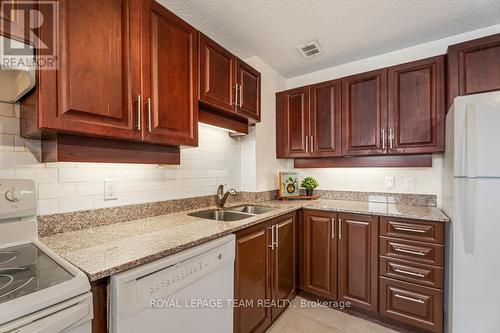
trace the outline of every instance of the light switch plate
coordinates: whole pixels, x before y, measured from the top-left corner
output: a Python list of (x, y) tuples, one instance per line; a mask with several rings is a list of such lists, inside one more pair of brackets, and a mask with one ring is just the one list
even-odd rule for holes
[(385, 177), (385, 189), (394, 189), (395, 187), (395, 177), (393, 176), (389, 176), (391, 177)]
[(415, 189), (415, 178), (411, 177), (406, 177), (405, 180), (405, 190), (411, 191)]
[(104, 183), (104, 200), (117, 200), (118, 198), (118, 181), (116, 180), (105, 180)]

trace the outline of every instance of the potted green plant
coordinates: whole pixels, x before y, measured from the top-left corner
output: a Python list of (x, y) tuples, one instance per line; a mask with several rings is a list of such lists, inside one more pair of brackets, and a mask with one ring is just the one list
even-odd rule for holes
[(313, 196), (314, 192), (314, 189), (318, 187), (319, 185), (316, 179), (312, 177), (305, 177), (302, 181), (300, 186), (306, 190), (306, 195), (309, 196)]

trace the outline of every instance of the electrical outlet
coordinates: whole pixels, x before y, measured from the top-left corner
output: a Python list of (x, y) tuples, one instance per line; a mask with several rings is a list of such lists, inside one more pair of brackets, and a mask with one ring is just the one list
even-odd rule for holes
[(411, 177), (406, 177), (405, 180), (405, 190), (411, 191), (415, 189), (415, 178)]
[(118, 198), (118, 184), (117, 180), (105, 180), (104, 185), (104, 200), (117, 200)]
[(385, 177), (385, 189), (394, 189), (395, 187), (395, 177), (393, 176), (389, 176), (391, 177)]

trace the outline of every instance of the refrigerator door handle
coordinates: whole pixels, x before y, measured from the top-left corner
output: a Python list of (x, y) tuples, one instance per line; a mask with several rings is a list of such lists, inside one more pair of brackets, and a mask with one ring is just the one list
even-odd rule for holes
[(467, 179), (466, 184), (466, 192), (465, 215), (464, 213), (465, 220), (463, 225), (464, 239), (464, 245), (466, 253), (473, 254), (475, 247), (476, 211), (476, 179)]
[(466, 167), (465, 174), (468, 177), (476, 177), (476, 120), (476, 109), (475, 104), (467, 104), (466, 109), (466, 135), (465, 154), (462, 155), (465, 160), (464, 163)]

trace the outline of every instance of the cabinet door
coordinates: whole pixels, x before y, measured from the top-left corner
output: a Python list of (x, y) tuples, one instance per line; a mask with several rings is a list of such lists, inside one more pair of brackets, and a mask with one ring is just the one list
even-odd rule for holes
[(292, 158), (299, 157), (305, 157), (309, 156), (309, 140), (310, 136), (309, 123), (309, 87), (303, 87), (284, 92), (278, 97), (277, 110), (277, 136), (282, 138), (277, 139), (277, 146), (278, 157)]
[[(139, 62), (133, 61), (132, 50), (139, 41), (139, 36), (135, 36), (133, 27), (139, 25), (140, 0), (119, 0), (101, 1), (97, 0), (79, 1), (60, 0), (59, 4), (58, 45), (58, 70), (39, 70), (37, 89), (40, 90), (38, 99), (39, 125), (41, 129), (49, 129), (63, 131), (69, 133), (134, 140), (141, 140), (141, 135), (137, 127), (135, 98), (140, 92)], [(41, 26), (40, 35), (41, 40), (52, 40), (51, 18), (48, 14), (46, 23)]]
[(445, 107), (445, 56), (439, 56), (389, 68), (388, 78), (389, 82), (389, 117), (388, 124), (390, 137), (389, 137), (389, 154), (411, 154), (440, 152), (444, 151)]
[(337, 249), (336, 220), (336, 214), (327, 212), (305, 210), (303, 222), (303, 270), (302, 274), (304, 290), (329, 299), (337, 299)]
[(339, 274), (339, 298), (350, 302), (355, 306), (377, 312), (378, 302), (378, 217), (349, 214), (339, 214), (339, 229), (338, 234), (339, 242), (338, 246), (339, 266), (338, 270)]
[(206, 104), (210, 107), (216, 108), (231, 112), (235, 112), (236, 106), (236, 57), (203, 34), (199, 33), (199, 55), (200, 77), (200, 101)]
[(455, 97), (460, 96), (498, 90), (500, 90), (500, 34), (494, 35), (450, 46), (448, 50), (447, 61), (448, 59), (448, 106), (451, 106)]
[(341, 80), (335, 80), (311, 86), (311, 145), (311, 156), (316, 157), (332, 157), (341, 156), (342, 153), (341, 148)]
[(244, 62), (238, 59), (237, 77), (238, 89), (238, 105), (237, 112), (245, 116), (253, 119), (260, 122), (260, 111), (261, 97), (260, 93), (261, 87), (261, 77), (260, 73)]
[(235, 275), (235, 298), (237, 301), (253, 303), (253, 306), (240, 306), (234, 308), (234, 331), (238, 333), (253, 332), (263, 332), (272, 323), (271, 308), (258, 305), (258, 301), (267, 300), (271, 300), (271, 247), (272, 241), (270, 229), (271, 223), (264, 223), (237, 235), (236, 246)]
[(280, 306), (272, 308), (272, 317), (274, 321), (285, 309), (283, 300), (291, 300), (295, 296), (296, 286), (296, 230), (295, 213), (275, 220), (275, 245), (272, 258), (273, 262), (273, 279), (272, 288), (273, 298)]
[(143, 18), (143, 68), (144, 78), (143, 82), (144, 106), (144, 139), (149, 142), (161, 144), (196, 146), (198, 137), (197, 128), (198, 115), (197, 62), (197, 30), (153, 0), (144, 1)]
[(342, 96), (343, 105), (342, 110), (343, 124), (342, 133), (343, 155), (377, 155), (386, 153), (386, 146), (387, 112), (387, 69), (383, 69), (353, 76), (343, 79)]

